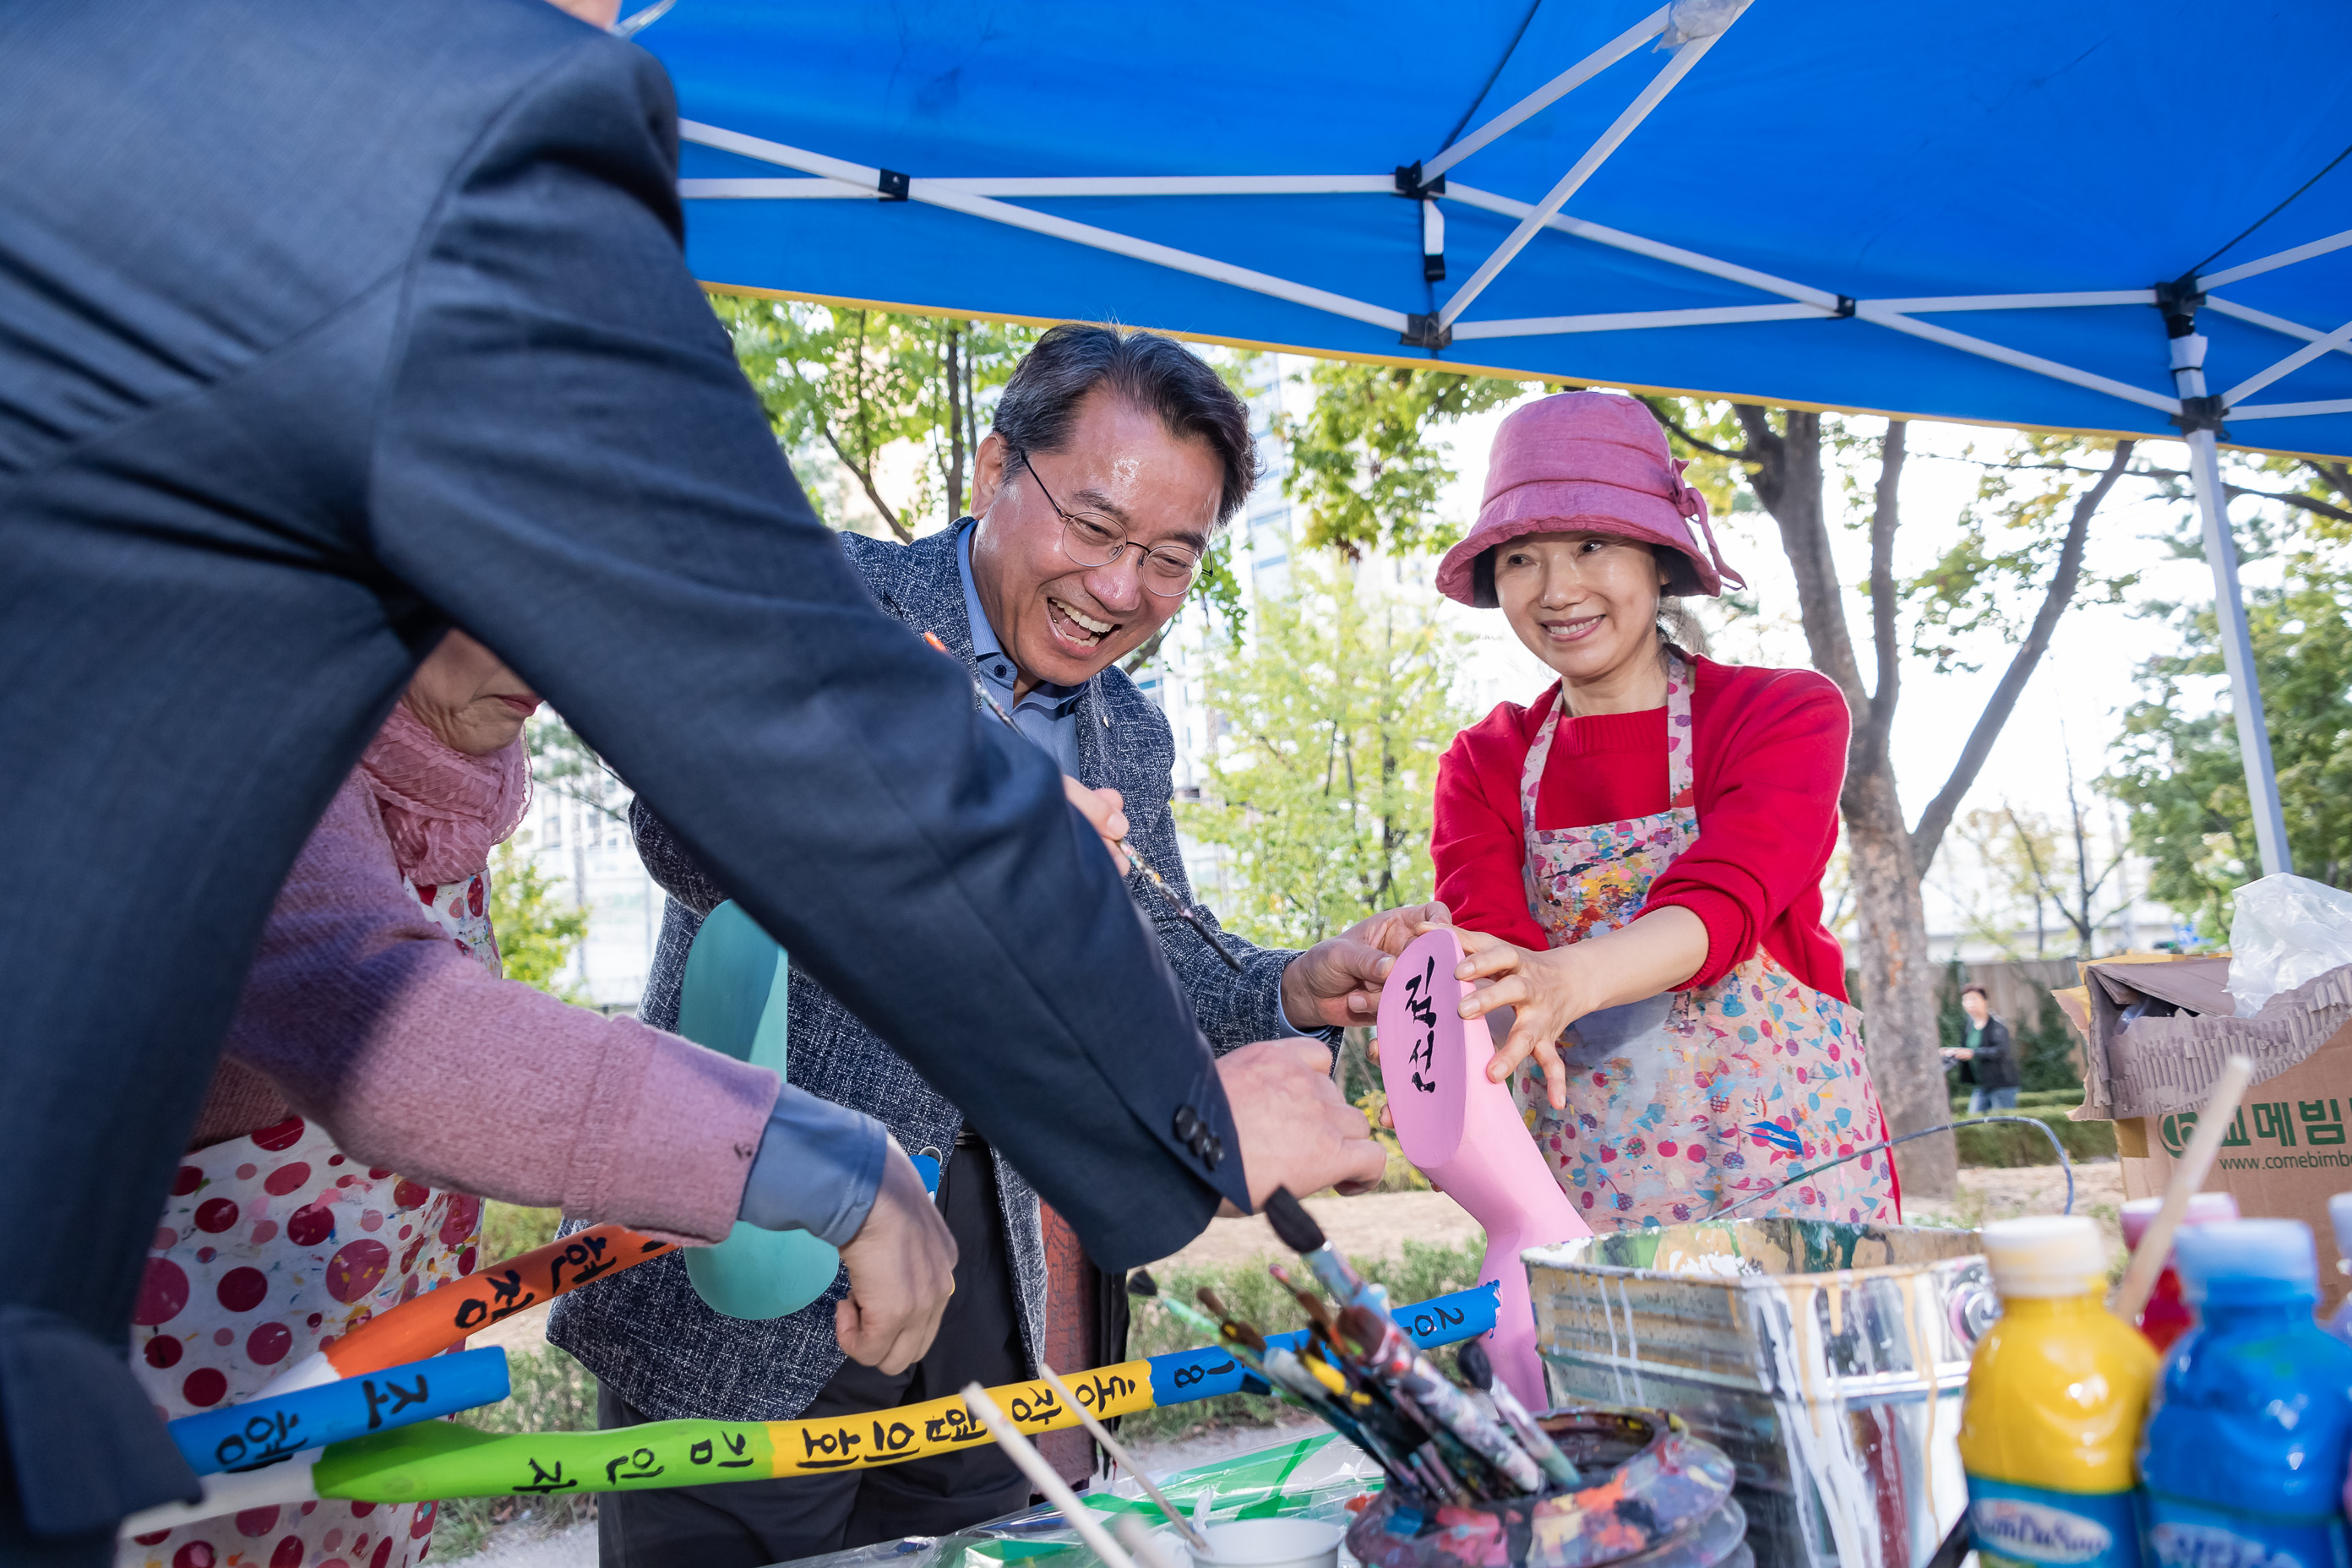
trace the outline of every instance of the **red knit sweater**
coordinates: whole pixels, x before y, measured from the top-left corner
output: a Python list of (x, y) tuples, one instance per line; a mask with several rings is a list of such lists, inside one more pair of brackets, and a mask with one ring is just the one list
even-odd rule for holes
[[(1725, 665), (1694, 658), (1695, 800), (1700, 834), (1691, 847), (1654, 881), (1644, 911), (1678, 905), (1699, 916), (1708, 933), (1707, 959), (1685, 987), (1714, 984), (1761, 945), (1790, 973), (1820, 992), (1846, 1000), (1843, 951), (1822, 922), (1821, 879), (1837, 838), (1837, 806), (1850, 735), (1849, 711), (1837, 686), (1816, 671)], [(1548, 942), (1527, 906), (1518, 789), (1522, 769), (1543, 717), (1559, 700), (1556, 682), (1530, 708), (1507, 702), (1458, 736), (1441, 763), (1435, 795), (1432, 847), (1437, 894), (1462, 925), (1540, 951)], [(1548, 831), (1655, 814), (1668, 807), (1664, 708), (1560, 720), (1537, 795), (1536, 826)]]

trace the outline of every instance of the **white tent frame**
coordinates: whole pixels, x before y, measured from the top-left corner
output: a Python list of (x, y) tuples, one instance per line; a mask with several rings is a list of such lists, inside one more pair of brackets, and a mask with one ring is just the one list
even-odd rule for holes
[[(1662, 8), (1435, 154), (1395, 174), (915, 177), (688, 120), (679, 122), (684, 140), (789, 170), (802, 177), (681, 178), (684, 199), (915, 201), (1190, 274), (1397, 332), (1403, 343), (1434, 350), (1455, 341), (1847, 317), (2169, 415), (2184, 427), (2262, 868), (2266, 875), (2292, 870), (2217, 453), (2221, 422), (2352, 413), (2352, 399), (2250, 404), (2242, 401), (2327, 353), (2352, 353), (2352, 321), (2326, 331), (2221, 299), (2210, 290), (2352, 246), (2352, 229), (2182, 282), (2164, 302), (2154, 289), (1859, 300), (1573, 217), (1561, 208), (1723, 36), (1745, 9), (1677, 24), (1678, 3)], [(1450, 201), (1517, 220), (1517, 227), (1433, 317), (1391, 308), (1014, 204), (1023, 198), (1408, 195), (1423, 203), (1425, 248), (1444, 241), (1439, 203)], [(2183, 329), (2200, 306), (2302, 343), (2213, 399), (2205, 392), (2203, 336), (2186, 331), (2171, 338), (2173, 388), (2168, 393), (2120, 381), (1918, 319), (1957, 312), (2158, 306)], [(1509, 319), (1464, 320), (1475, 300), (1545, 228), (1779, 297), (1782, 303)], [(1450, 169), (1654, 38), (1673, 51), (1663, 67), (1540, 201), (1533, 205), (1450, 181)]]

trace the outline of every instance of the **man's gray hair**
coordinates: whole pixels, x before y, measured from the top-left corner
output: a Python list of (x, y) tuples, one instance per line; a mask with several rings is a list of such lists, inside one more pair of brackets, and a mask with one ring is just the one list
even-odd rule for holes
[(1217, 521), (1221, 527), (1239, 510), (1256, 483), (1259, 467), (1246, 405), (1203, 360), (1173, 339), (1132, 328), (1066, 322), (1050, 329), (1020, 362), (995, 406), (992, 427), (1015, 455), (1060, 451), (1066, 443), (1078, 404), (1098, 386), (1108, 386), (1134, 406), (1156, 416), (1170, 433), (1181, 439), (1203, 441), (1220, 460), (1223, 472)]

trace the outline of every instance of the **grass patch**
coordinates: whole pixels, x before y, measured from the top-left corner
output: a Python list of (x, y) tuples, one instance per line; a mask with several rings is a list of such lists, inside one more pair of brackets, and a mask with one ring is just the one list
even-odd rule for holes
[(479, 1245), (484, 1266), (508, 1259), (552, 1241), (562, 1216), (559, 1209), (528, 1208), (492, 1200), (484, 1203)]
[[(595, 1430), (596, 1378), (572, 1356), (551, 1346), (536, 1352), (509, 1352), (512, 1394), (505, 1401), (459, 1414), (455, 1420), (484, 1431), (497, 1433)], [(432, 1556), (439, 1561), (478, 1552), (495, 1531), (520, 1525), (537, 1534), (555, 1531), (596, 1518), (596, 1496), (589, 1494), (521, 1498), (507, 1497), (449, 1500), (443, 1502), (436, 1522)], [(509, 1210), (521, 1215), (550, 1211)]]
[[(2019, 1109), (2071, 1108), (2084, 1102), (2084, 1092), (2080, 1088), (2021, 1091), (2017, 1101)], [(1951, 1107), (1956, 1115), (1967, 1115), (1968, 1096), (1962, 1094), (1952, 1097)]]
[[(1162, 1292), (1190, 1301), (1203, 1284), (1215, 1290), (1229, 1310), (1271, 1335), (1306, 1326), (1306, 1315), (1294, 1299), (1265, 1273), (1266, 1261), (1291, 1261), (1270, 1250), (1264, 1259), (1221, 1268), (1179, 1268), (1155, 1277)], [(1358, 1263), (1366, 1278), (1387, 1287), (1393, 1301), (1405, 1305), (1475, 1285), (1484, 1258), (1484, 1244), (1473, 1241), (1454, 1247), (1408, 1239), (1402, 1243), (1402, 1256)], [(1272, 1426), (1294, 1410), (1269, 1397), (1233, 1394), (1125, 1416), (1120, 1433), (1137, 1441), (1170, 1441), (1222, 1427)], [(1200, 1346), (1201, 1333), (1150, 1300), (1135, 1299), (1128, 1354), (1133, 1359)]]
[[(1954, 1133), (1960, 1165), (2003, 1168), (2057, 1164), (2050, 1142), (2034, 1129), (2013, 1122), (1963, 1121)], [(2048, 1126), (2057, 1136), (2072, 1161), (2116, 1157), (2117, 1151), (2113, 1123), (2105, 1121), (2077, 1122), (2067, 1120), (2064, 1107), (2021, 1107), (2016, 1112), (1997, 1112), (2029, 1117)]]

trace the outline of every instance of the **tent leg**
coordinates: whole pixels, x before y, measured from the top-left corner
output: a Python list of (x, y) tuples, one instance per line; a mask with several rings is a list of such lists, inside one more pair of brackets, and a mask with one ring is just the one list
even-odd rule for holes
[(2216, 620), (2227, 672), (2259, 855), (2264, 876), (2292, 871), (2273, 763), (2239, 579), (2237, 560), (2218, 462), (2217, 437), (2213, 429), (2199, 428), (2187, 433), (2192, 480), (2200, 520), (2204, 551), (2214, 579)]

